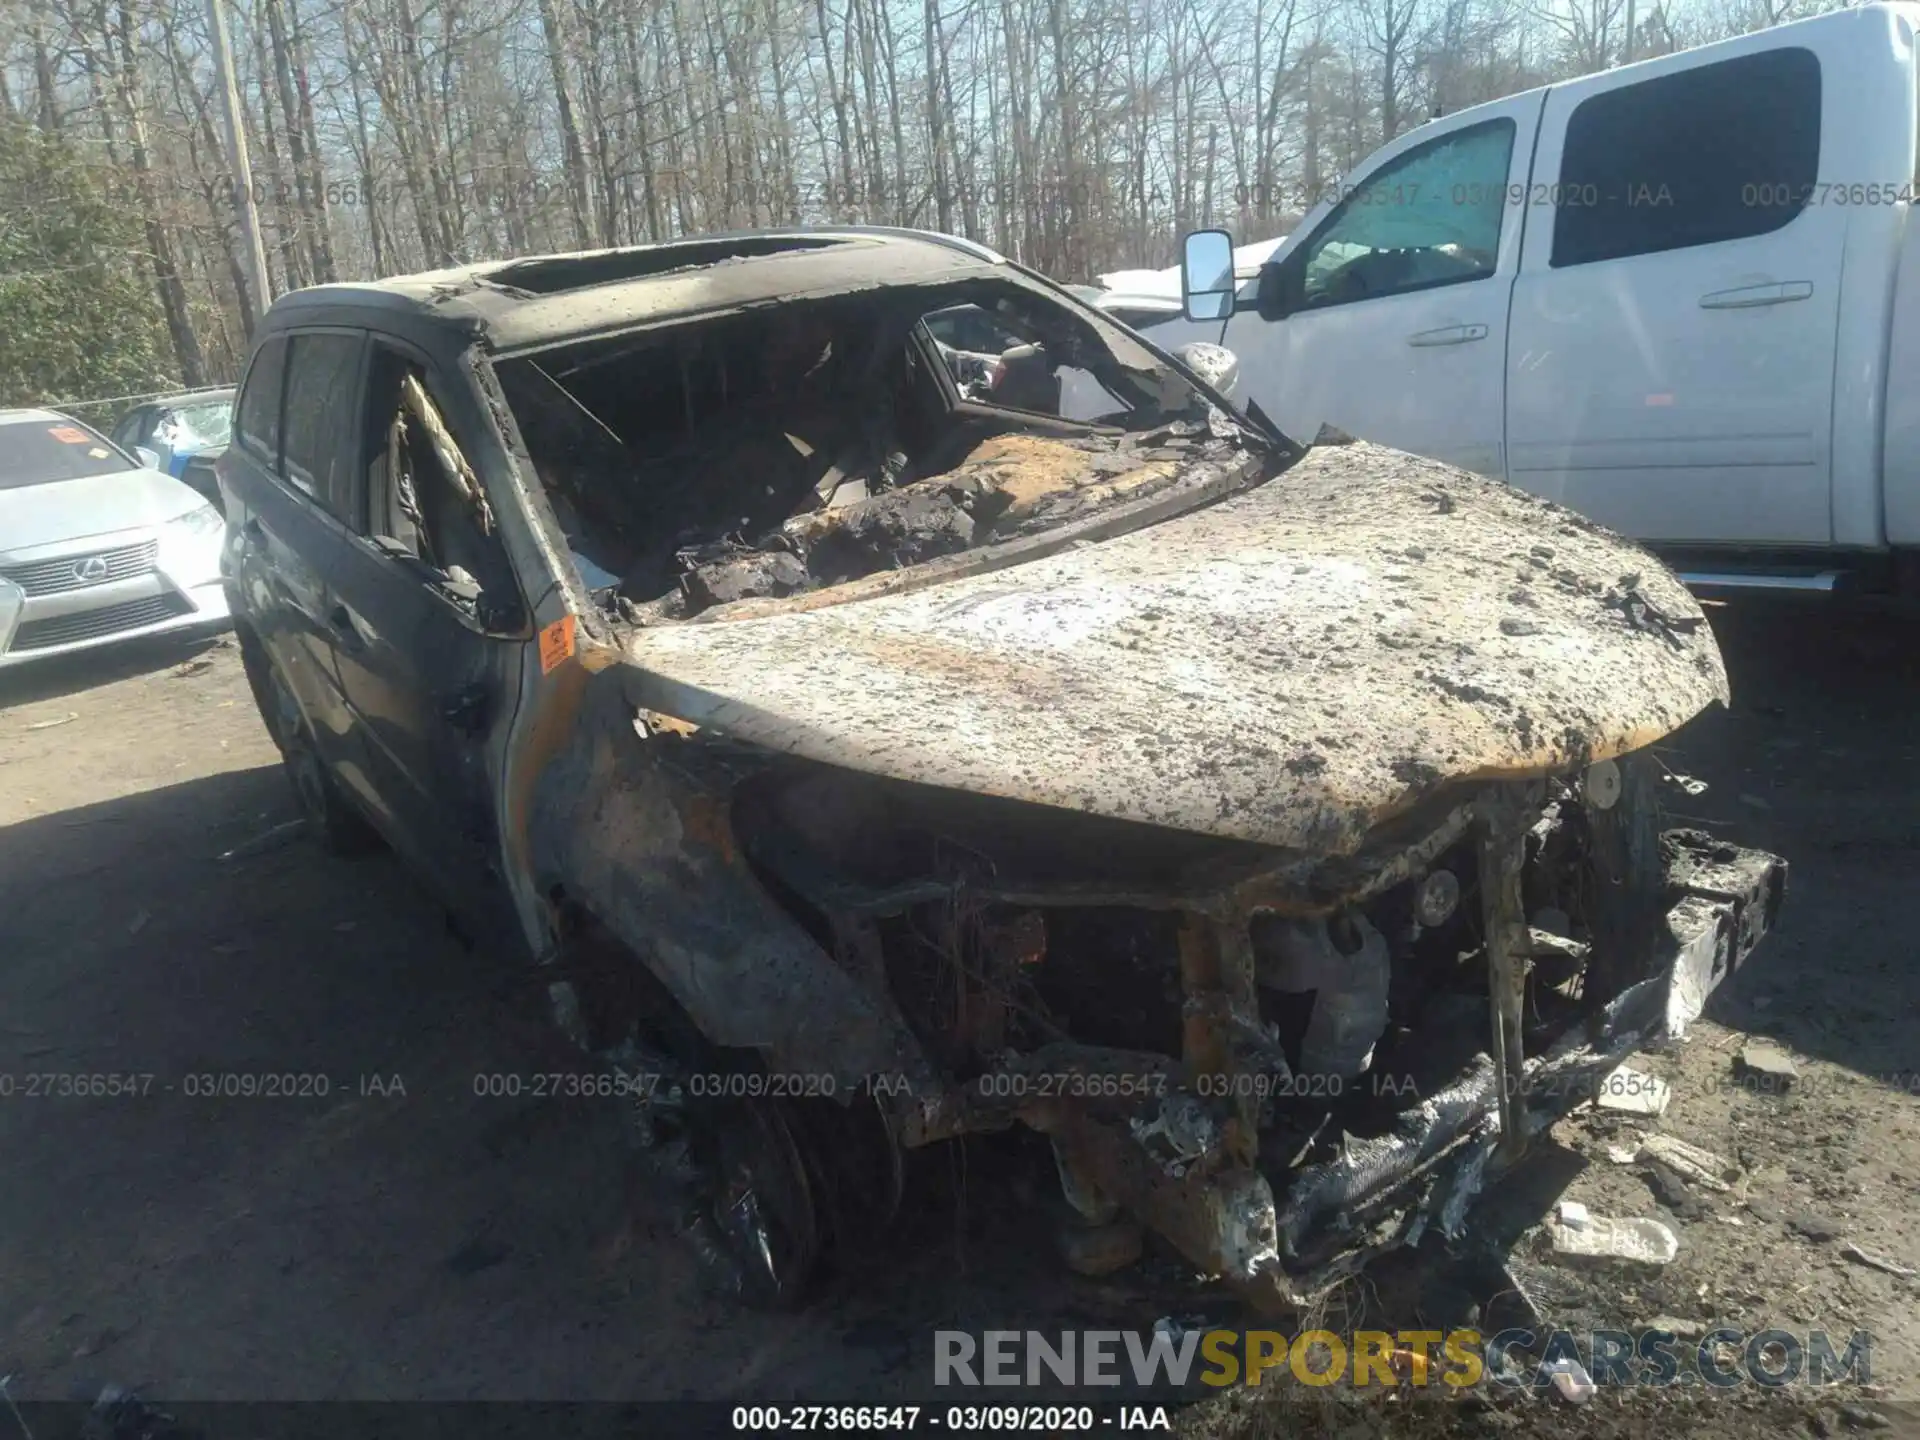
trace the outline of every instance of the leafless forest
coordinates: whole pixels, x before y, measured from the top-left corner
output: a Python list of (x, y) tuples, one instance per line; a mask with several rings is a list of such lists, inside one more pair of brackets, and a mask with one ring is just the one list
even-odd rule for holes
[[(1821, 0), (1418, 0), (226, 0), (273, 289), (511, 254), (632, 243), (682, 234), (790, 222), (857, 221), (925, 226), (980, 238), (1062, 279), (1080, 280), (1114, 267), (1170, 263), (1180, 230), (1211, 221), (1250, 239), (1280, 233), (1330, 183), (1384, 139), (1434, 116), (1543, 82), (1794, 18)], [(124, 243), (55, 264), (22, 240), (66, 221), (73, 190), (16, 180), (0, 198), (0, 294), (64, 277), (91, 293), (90, 266), (137, 297), (154, 337), (145, 367), (155, 382), (204, 383), (233, 377), (251, 320), (236, 258), (236, 217), (203, 0), (0, 0), (0, 127), (51, 145), (122, 223)], [(0, 335), (0, 348), (33, 343), (18, 332)]]

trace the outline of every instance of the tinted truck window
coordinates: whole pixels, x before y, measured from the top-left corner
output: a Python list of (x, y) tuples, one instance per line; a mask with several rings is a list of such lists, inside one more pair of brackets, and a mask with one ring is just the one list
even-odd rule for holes
[(1794, 46), (1697, 67), (1599, 94), (1578, 105), (1569, 118), (1560, 175), (1551, 265), (1560, 267), (1757, 236), (1783, 227), (1803, 208), (1818, 174), (1822, 82), (1819, 61), (1811, 51)]

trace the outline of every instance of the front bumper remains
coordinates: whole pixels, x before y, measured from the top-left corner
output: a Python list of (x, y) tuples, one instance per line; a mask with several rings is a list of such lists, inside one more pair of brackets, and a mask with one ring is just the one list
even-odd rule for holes
[[(1785, 888), (1787, 864), (1774, 855), (1721, 843), (1695, 831), (1668, 831), (1662, 838), (1665, 913), (1633, 971), (1639, 976), (1536, 1057), (1522, 1053), (1520, 1023), (1528, 961), (1517, 873), (1526, 807), (1497, 786), (1478, 810), (1491, 1006), (1488, 1043), (1450, 1082), (1401, 1112), (1389, 1133), (1341, 1139), (1336, 1155), (1313, 1164), (1262, 1153), (1247, 1059), (1245, 949), (1233, 945), (1233, 926), (1192, 919), (1182, 937), (1184, 1042), (1182, 1058), (1061, 1043), (1020, 1056), (956, 1107), (926, 1118), (931, 1131), (954, 1133), (1023, 1123), (1051, 1137), (1068, 1198), (1090, 1219), (1128, 1210), (1206, 1273), (1220, 1275), (1257, 1308), (1271, 1312), (1301, 1307), (1378, 1255), (1436, 1232), (1458, 1238), (1473, 1200), (1555, 1120), (1598, 1094), (1605, 1079), (1634, 1051), (1683, 1036), (1714, 988), (1744, 961), (1773, 925)], [(1085, 1084), (1061, 1084), (1062, 1075), (1087, 1077)], [(1044, 1089), (1021, 1080), (1048, 1076)]]

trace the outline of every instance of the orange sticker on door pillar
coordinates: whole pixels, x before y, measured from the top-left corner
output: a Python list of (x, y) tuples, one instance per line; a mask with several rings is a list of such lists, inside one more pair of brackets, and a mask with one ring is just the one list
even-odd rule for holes
[(548, 673), (575, 653), (575, 632), (576, 618), (570, 614), (546, 627), (540, 632), (539, 642), (540, 654), (543, 673)]

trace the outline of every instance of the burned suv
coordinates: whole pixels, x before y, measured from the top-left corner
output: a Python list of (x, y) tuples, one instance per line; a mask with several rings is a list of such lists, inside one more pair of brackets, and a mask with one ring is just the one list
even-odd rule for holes
[(556, 1020), (631, 1097), (638, 1134), (684, 1183), (703, 1246), (749, 1294), (790, 1301), (840, 1234), (862, 1234), (898, 1200), (905, 1151), (978, 1131), (1037, 1131), (1074, 1216), (1068, 1255), (1087, 1269), (1127, 1264), (1149, 1231), (1262, 1306), (1298, 1304), (1385, 1248), (1457, 1229), (1475, 1193), (1637, 1046), (1678, 1034), (1772, 924), (1785, 879), (1778, 859), (1659, 826), (1652, 745), (1727, 693), (1721, 658), (1696, 602), (1650, 555), (1564, 509), (1471, 474), (1364, 444), (1302, 450), (1227, 404), (1195, 372), (1047, 281), (977, 245), (922, 233), (846, 231), (764, 234), (485, 265), (286, 295), (261, 326), (220, 473), (230, 524), (224, 571), (250, 682), (314, 831), (342, 849), (379, 834), (430, 880), (471, 934), (500, 938), (536, 966)]

